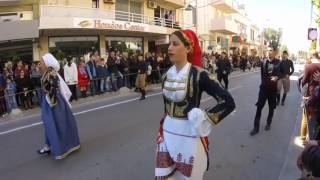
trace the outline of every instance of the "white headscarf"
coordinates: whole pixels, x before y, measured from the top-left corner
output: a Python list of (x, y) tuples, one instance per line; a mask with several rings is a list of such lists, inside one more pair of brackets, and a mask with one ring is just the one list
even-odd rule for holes
[(42, 58), (44, 62), (47, 67), (51, 67), (56, 71), (57, 71), (58, 76), (60, 81), (60, 87), (59, 85), (60, 91), (60, 92), (65, 99), (69, 106), (71, 107), (71, 103), (70, 105), (69, 100), (72, 94), (69, 88), (65, 82), (59, 74), (58, 72), (60, 68), (60, 65), (56, 58), (50, 53), (46, 53), (46, 54), (42, 56)]

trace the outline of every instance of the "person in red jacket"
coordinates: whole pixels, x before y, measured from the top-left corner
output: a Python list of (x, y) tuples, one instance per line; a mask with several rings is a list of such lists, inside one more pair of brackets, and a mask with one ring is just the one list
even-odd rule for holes
[(88, 79), (88, 74), (87, 74), (85, 61), (83, 57), (80, 57), (80, 62), (78, 66), (78, 84), (83, 98), (87, 97), (87, 95), (86, 94), (89, 80)]

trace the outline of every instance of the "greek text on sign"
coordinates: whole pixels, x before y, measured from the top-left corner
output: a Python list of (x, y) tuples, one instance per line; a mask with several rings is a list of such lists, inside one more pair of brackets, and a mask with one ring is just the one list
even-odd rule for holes
[(148, 31), (149, 29), (149, 25), (140, 23), (129, 22), (123, 21), (119, 21), (104, 19), (99, 19), (79, 18), (74, 18), (73, 23), (74, 27), (77, 28), (84, 28), (103, 29), (121, 30), (134, 31)]

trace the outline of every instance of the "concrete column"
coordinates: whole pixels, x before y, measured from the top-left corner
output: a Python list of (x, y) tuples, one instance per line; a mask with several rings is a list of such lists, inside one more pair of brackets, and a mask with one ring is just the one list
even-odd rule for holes
[(99, 48), (100, 52), (100, 56), (102, 57), (105, 57), (106, 55), (106, 50), (105, 39), (105, 35), (102, 33), (100, 33), (99, 36), (99, 46), (100, 50)]
[(148, 45), (149, 38), (145, 37), (144, 36), (143, 43), (143, 49), (144, 53), (149, 52)]
[(40, 52), (39, 43), (38, 42), (34, 42), (33, 45), (33, 61), (39, 61), (40, 59)]
[(39, 40), (40, 46), (39, 50), (40, 50), (39, 54), (40, 56), (44, 55), (44, 54), (49, 52), (49, 47), (48, 36), (40, 36)]

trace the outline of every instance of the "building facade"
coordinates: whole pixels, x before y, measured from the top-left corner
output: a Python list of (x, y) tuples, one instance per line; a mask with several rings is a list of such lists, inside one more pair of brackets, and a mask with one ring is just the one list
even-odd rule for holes
[(185, 11), (185, 20), (190, 20), (186, 23), (190, 24), (192, 23), (197, 25), (197, 28), (196, 28), (203, 51), (208, 52), (219, 52), (224, 51), (232, 53), (237, 49), (247, 48), (250, 55), (252, 49), (254, 49), (260, 54), (261, 45), (260, 38), (260, 31), (258, 27), (252, 22), (246, 14), (246, 9), (245, 11), (244, 5), (240, 5), (237, 1), (233, 0), (199, 0), (195, 1), (191, 0), (187, 0), (185, 4), (190, 4), (194, 7), (194, 11)]
[[(197, 31), (201, 45), (203, 51), (208, 52), (215, 52), (228, 51), (231, 44), (231, 36), (237, 34), (237, 28), (232, 15), (238, 13), (237, 5), (236, 1), (232, 0), (217, 0), (213, 1), (203, 0), (197, 0), (195, 5), (193, 4), (195, 8), (193, 12), (196, 17), (194, 21), (197, 26)], [(186, 4), (194, 2), (190, 0)]]
[[(185, 0), (42, 0), (38, 1), (28, 0), (15, 0), (18, 2), (3, 4), (0, 8), (0, 13), (18, 13), (25, 8), (29, 10), (32, 15), (29, 19), (35, 21), (34, 36), (30, 37), (32, 47), (31, 56), (25, 57), (32, 60), (39, 60), (42, 54), (49, 52), (53, 53), (54, 55), (59, 54), (76, 56), (80, 56), (92, 51), (97, 51), (103, 56), (111, 48), (125, 52), (138, 52), (143, 53), (153, 51), (160, 51), (165, 52), (169, 41), (169, 34), (178, 29), (190, 27), (190, 25), (183, 24), (183, 9), (185, 6)], [(14, 37), (9, 37), (1, 41), (10, 41), (14, 39), (27, 39), (18, 35), (23, 33), (16, 31)], [(1, 22), (0, 26), (7, 27), (10, 22)], [(22, 24), (22, 20), (20, 19), (16, 24)], [(16, 52), (18, 56), (22, 53)], [(39, 2), (33, 4), (30, 2)]]
[(38, 28), (39, 24), (39, 5), (37, 1), (31, 0), (10, 0), (6, 1), (0, 1), (0, 60), (2, 63), (7, 60), (14, 60), (19, 58), (24, 59), (31, 61), (34, 59), (34, 53), (35, 55), (39, 54), (38, 50), (39, 32)]

